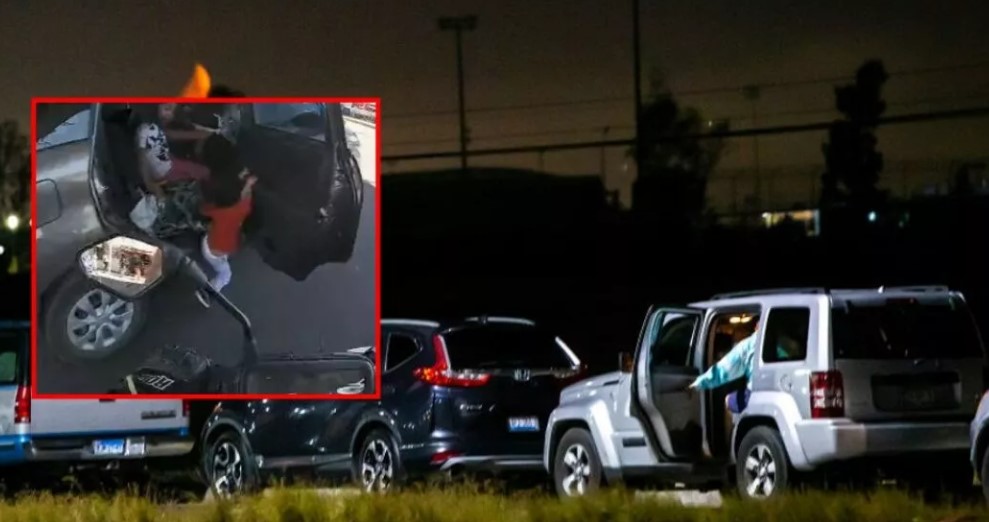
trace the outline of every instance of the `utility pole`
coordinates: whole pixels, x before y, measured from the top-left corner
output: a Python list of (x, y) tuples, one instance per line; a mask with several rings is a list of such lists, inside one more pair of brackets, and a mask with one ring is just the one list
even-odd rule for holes
[(643, 160), (643, 149), (641, 141), (641, 110), (642, 106), (641, 97), (641, 69), (640, 46), (640, 28), (639, 15), (640, 9), (639, 0), (632, 0), (633, 49), (634, 102), (635, 132), (635, 155), (637, 176), (641, 172)]
[[(755, 180), (755, 197), (757, 206), (756, 210), (761, 211), (765, 210), (763, 203), (762, 184), (762, 179), (759, 154), (760, 150), (758, 136), (753, 136), (753, 161)], [(758, 128), (758, 101), (761, 95), (761, 88), (757, 85), (748, 85), (743, 90), (744, 95), (751, 103), (751, 128)]]
[(466, 175), (467, 169), (467, 134), (464, 92), (464, 81), (462, 39), (463, 32), (475, 30), (477, 22), (476, 16), (463, 16), (459, 17), (442, 17), (438, 19), (439, 29), (443, 31), (453, 31), (455, 35), (458, 85), (459, 122), (461, 169)]

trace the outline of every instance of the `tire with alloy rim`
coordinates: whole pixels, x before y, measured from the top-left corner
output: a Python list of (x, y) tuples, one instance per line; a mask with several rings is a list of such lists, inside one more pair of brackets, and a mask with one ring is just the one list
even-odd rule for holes
[(356, 482), (367, 492), (387, 492), (399, 483), (399, 476), (401, 469), (397, 447), (391, 434), (384, 429), (379, 428), (372, 431), (363, 441), (357, 453), (354, 457), (354, 471)]
[(989, 449), (983, 452), (981, 464), (980, 482), (983, 494), (987, 503), (989, 503)]
[(103, 359), (112, 355), (129, 344), (143, 327), (147, 317), (147, 303), (142, 300), (129, 301), (120, 298), (100, 288), (80, 274), (70, 273), (59, 285), (46, 308), (44, 318), (44, 329), (46, 339), (58, 358), (66, 362)]
[(769, 498), (785, 491), (790, 483), (790, 463), (782, 441), (777, 431), (767, 427), (759, 426), (746, 433), (737, 451), (736, 480), (739, 493), (746, 498), (760, 499)]
[(253, 492), (258, 485), (257, 472), (247, 451), (241, 436), (232, 430), (227, 430), (217, 436), (209, 446), (204, 459), (204, 473), (209, 486), (216, 495), (222, 497), (228, 497)]
[(599, 490), (603, 482), (601, 463), (591, 435), (585, 428), (570, 428), (563, 436), (558, 444), (554, 453), (553, 476), (555, 489), (560, 497), (569, 497), (582, 496)]

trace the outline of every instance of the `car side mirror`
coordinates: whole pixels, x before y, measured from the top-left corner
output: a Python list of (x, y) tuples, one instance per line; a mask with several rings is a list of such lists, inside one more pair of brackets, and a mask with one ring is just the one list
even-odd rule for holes
[(626, 352), (621, 352), (619, 355), (619, 368), (621, 372), (626, 373), (632, 373), (634, 366), (634, 357), (632, 353)]
[(80, 268), (87, 278), (114, 294), (128, 300), (139, 298), (160, 283), (164, 277), (165, 253), (161, 247), (141, 240), (122, 235), (118, 235), (89, 246), (79, 253), (78, 258)]

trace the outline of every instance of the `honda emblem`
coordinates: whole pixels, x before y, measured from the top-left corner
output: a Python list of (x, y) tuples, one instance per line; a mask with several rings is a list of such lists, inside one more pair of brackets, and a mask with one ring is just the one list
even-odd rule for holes
[(531, 377), (529, 369), (519, 369), (514, 371), (514, 379), (521, 382), (528, 381)]

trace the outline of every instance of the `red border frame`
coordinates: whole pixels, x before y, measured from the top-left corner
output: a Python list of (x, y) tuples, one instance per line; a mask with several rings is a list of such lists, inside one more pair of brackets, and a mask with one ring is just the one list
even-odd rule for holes
[[(31, 192), (31, 299), (31, 397), (38, 399), (147, 399), (254, 400), (266, 399), (275, 400), (380, 400), (382, 383), (381, 284), (381, 98), (317, 97), (250, 97), (226, 98), (150, 97), (34, 97), (31, 101)], [(37, 157), (37, 104), (62, 103), (190, 103), (311, 103), (371, 103), (376, 106), (375, 121), (376, 162), (375, 183), (375, 256), (375, 393), (350, 395), (326, 394), (166, 394), (128, 395), (124, 394), (40, 394), (37, 389), (38, 307), (39, 299), (37, 285)]]

